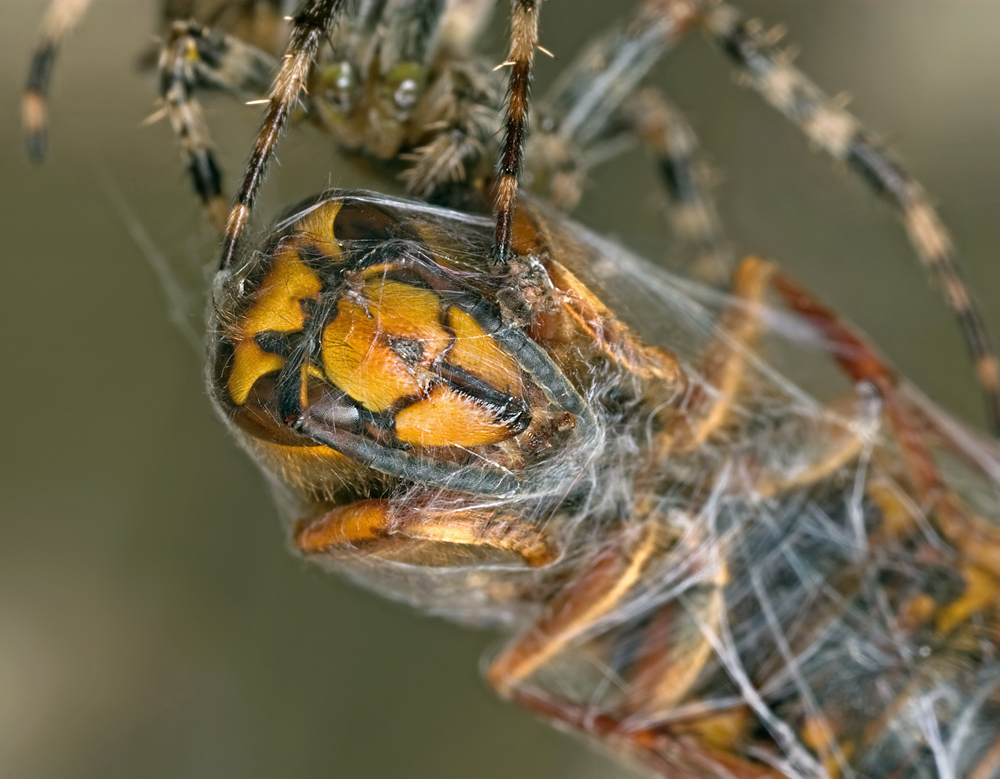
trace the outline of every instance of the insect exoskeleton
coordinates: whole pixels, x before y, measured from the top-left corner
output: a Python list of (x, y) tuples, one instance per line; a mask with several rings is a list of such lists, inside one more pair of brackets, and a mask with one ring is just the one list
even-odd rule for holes
[[(624, 420), (645, 426), (657, 413), (635, 413), (650, 399), (675, 392), (681, 375), (669, 354), (639, 343), (559, 260), (545, 212), (525, 205), (516, 233), (521, 283), (531, 311), (527, 323), (510, 322), (501, 303), (511, 281), (490, 271), (491, 219), (365, 193), (328, 191), (297, 206), (232, 270), (221, 271), (216, 280), (209, 382), (217, 407), (242, 442), (287, 493), (296, 519), (295, 544), (305, 554), (337, 559), (369, 551), (374, 559), (403, 560), (430, 568), (494, 564), (532, 569), (556, 561), (562, 549), (543, 525), (562, 506), (596, 487), (587, 476), (610, 429)], [(577, 261), (581, 248), (558, 242)]]
[[(545, 212), (525, 205), (516, 234), (521, 283), (531, 311), (527, 323), (510, 322), (501, 303), (511, 280), (490, 272), (491, 219), (360, 192), (328, 191), (297, 206), (232, 270), (221, 271), (216, 280), (209, 382), (218, 408), (244, 445), (289, 494), (296, 514), (295, 544), (306, 554), (340, 557), (359, 550), (432, 568), (490, 563), (532, 569), (555, 561), (561, 549), (543, 524), (576, 493), (579, 498), (595, 485), (588, 473), (611, 426), (627, 418), (645, 426), (657, 413), (635, 413), (652, 398), (675, 393), (682, 378), (668, 353), (640, 344), (560, 261)], [(580, 247), (559, 242), (576, 262)]]

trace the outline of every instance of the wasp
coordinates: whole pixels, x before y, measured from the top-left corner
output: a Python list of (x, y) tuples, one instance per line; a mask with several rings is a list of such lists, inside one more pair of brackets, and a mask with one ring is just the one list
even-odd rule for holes
[[(537, 4), (515, 1), (510, 88), (500, 166), (493, 172), (462, 123), (461, 177), (413, 175), (434, 144), (457, 139), (456, 127), (381, 110), (379, 99), (414, 107), (444, 79), (440, 73), (382, 68), (383, 35), (431, 18), (434, 4), (360, 4), (348, 16), (339, 3), (315, 1), (298, 10), (258, 143), (226, 224), (209, 319), (208, 388), (223, 419), (277, 487), (297, 551), (388, 595), (461, 621), (493, 624), (513, 637), (487, 665), (486, 678), (502, 695), (557, 724), (588, 736), (656, 775), (702, 777), (992, 777), (1000, 773), (997, 580), (1000, 575), (998, 452), (924, 399), (847, 323), (773, 263), (752, 256), (737, 264), (725, 292), (671, 276), (565, 218), (551, 186), (553, 151), (525, 145), (530, 61), (537, 42)], [(990, 407), (995, 408), (996, 364), (972, 299), (959, 278), (951, 243), (921, 186), (858, 122), (771, 48), (771, 40), (726, 4), (641, 3), (634, 18), (597, 41), (540, 109), (539, 138), (562, 142), (573, 122), (602, 124), (588, 143), (632, 132), (660, 150), (665, 182), (681, 213), (699, 213), (700, 239), (714, 244), (712, 215), (655, 96), (636, 90), (639, 55), (659, 57), (666, 33), (641, 21), (671, 19), (677, 32), (703, 25), (763, 95), (831, 156), (847, 162), (898, 208), (911, 241), (937, 278), (963, 324)], [(255, 239), (245, 229), (268, 160), (302, 90), (311, 85), (306, 111), (335, 129), (352, 121), (358, 147), (399, 167), (425, 200), (329, 189), (300, 203)], [(189, 95), (178, 93), (171, 114), (185, 147), (194, 180), (212, 216), (219, 176)], [(320, 49), (327, 36), (359, 43), (325, 64)], [(323, 77), (347, 95), (319, 94)], [(206, 59), (190, 37), (189, 62)], [(522, 170), (536, 191), (518, 194)]]

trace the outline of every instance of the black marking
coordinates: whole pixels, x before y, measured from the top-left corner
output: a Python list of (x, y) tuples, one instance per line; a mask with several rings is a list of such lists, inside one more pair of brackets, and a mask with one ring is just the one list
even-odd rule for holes
[(515, 435), (527, 429), (531, 421), (530, 407), (525, 401), (502, 391), (458, 366), (447, 363), (443, 363), (438, 366), (438, 371), (454, 390), (472, 399), (492, 412), (496, 421), (506, 427)]
[(406, 364), (412, 367), (417, 365), (422, 358), (425, 350), (423, 344), (418, 340), (405, 337), (393, 336), (389, 336), (387, 340), (389, 348)]
[(311, 270), (316, 271), (325, 271), (332, 258), (320, 249), (317, 245), (307, 242), (296, 242), (296, 253), (297, 257), (301, 263)]
[(351, 241), (382, 242), (397, 240), (406, 240), (419, 241), (419, 235), (409, 223), (408, 218), (401, 214), (397, 210), (383, 207), (379, 204), (352, 198), (344, 198), (334, 220), (333, 232), (339, 242)]
[[(694, 178), (692, 164), (689, 159), (677, 160), (679, 158), (665, 157), (660, 160), (659, 167), (660, 174), (669, 195), (673, 196), (676, 201), (684, 203), (698, 202), (698, 185)], [(682, 164), (675, 164), (675, 160)]]
[(327, 428), (307, 410), (302, 418), (295, 425), (295, 430), (332, 449), (348, 456), (367, 467), (389, 476), (474, 494), (507, 496), (516, 492), (519, 485), (517, 478), (509, 473), (488, 467), (469, 468), (460, 464), (442, 463), (419, 457), (405, 451), (390, 448), (349, 433)]
[(26, 91), (34, 92), (41, 96), (46, 94), (50, 82), (53, 66), (57, 52), (57, 48), (54, 43), (48, 42), (36, 50), (30, 65), (26, 86)]
[(203, 150), (196, 152), (192, 152), (189, 164), (189, 170), (195, 190), (204, 203), (209, 203), (222, 194), (222, 179), (221, 172), (211, 152), (207, 150)]
[(847, 155), (848, 164), (857, 172), (876, 194), (889, 197), (904, 207), (912, 200), (912, 180), (899, 165), (860, 131), (848, 142)]

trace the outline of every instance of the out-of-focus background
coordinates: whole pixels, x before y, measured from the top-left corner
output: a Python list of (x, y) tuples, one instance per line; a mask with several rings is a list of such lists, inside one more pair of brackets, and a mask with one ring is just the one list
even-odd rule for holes
[[(139, 127), (153, 109), (154, 79), (135, 68), (156, 27), (157, 2), (98, 1), (59, 60), (54, 82), (50, 160), (40, 169), (24, 160), (18, 122), (19, 92), (44, 2), (3, 0), (0, 27), (0, 225), (2, 244), (3, 439), (0, 478), (0, 776), (50, 779), (96, 777), (346, 777), (610, 779), (627, 775), (604, 758), (496, 700), (478, 677), (479, 654), (495, 639), (415, 614), (356, 589), (291, 556), (261, 478), (215, 419), (204, 394), (198, 353), (171, 322), (166, 295), (150, 262), (161, 256), (193, 287), (214, 251), (166, 124)], [(737, 248), (777, 258), (875, 337), (890, 357), (934, 398), (973, 424), (982, 424), (978, 399), (956, 330), (914, 261), (892, 213), (848, 175), (810, 152), (797, 133), (747, 91), (734, 87), (727, 62), (696, 36), (657, 69), (656, 78), (689, 114), (724, 181), (716, 193)], [(769, 22), (786, 21), (802, 51), (799, 61), (827, 90), (853, 92), (855, 111), (889, 138), (939, 201), (967, 259), (968, 278), (997, 324), (1000, 317), (1000, 3), (959, 0), (880, 2), (801, 0), (742, 4)], [(652, 166), (637, 152), (597, 172), (578, 219), (651, 255), (669, 255)], [(265, 187), (264, 214), (328, 185), (362, 183), (315, 130), (299, 127), (281, 144), (281, 163)], [(543, 7), (543, 42), (559, 59), (540, 62), (540, 90), (590, 35), (630, 4), (594, 0), (551, 0)], [(261, 111), (217, 97), (207, 107), (231, 183), (242, 163)], [(145, 250), (131, 235), (149, 235)]]

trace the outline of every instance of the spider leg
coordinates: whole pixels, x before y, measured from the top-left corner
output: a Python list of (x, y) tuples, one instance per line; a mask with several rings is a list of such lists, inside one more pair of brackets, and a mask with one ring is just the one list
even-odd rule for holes
[(730, 275), (736, 263), (732, 249), (728, 244), (711, 192), (707, 166), (701, 156), (697, 137), (682, 113), (655, 89), (647, 88), (635, 94), (623, 105), (621, 112), (637, 137), (655, 157), (668, 200), (668, 215), (677, 237), (696, 252), (690, 271), (694, 277), (713, 286), (721, 286)]
[(921, 506), (932, 520), (943, 538), (966, 560), (1000, 578), (1000, 529), (971, 511), (954, 491), (949, 488), (926, 444), (926, 437), (921, 427), (922, 415), (899, 390), (899, 380), (895, 373), (870, 345), (857, 335), (830, 310), (781, 271), (776, 270), (772, 278), (773, 287), (792, 309), (801, 315), (829, 340), (835, 358), (845, 373), (856, 382), (869, 384), (877, 391), (884, 406), (884, 413), (894, 434), (909, 484)]
[(538, 22), (541, 0), (512, 0), (511, 17), (510, 53), (506, 63), (511, 69), (505, 127), (505, 135), (499, 162), (494, 206), (496, 221), (494, 243), (491, 252), (493, 263), (503, 270), (508, 264), (511, 253), (516, 195), (523, 162), (523, 152), (528, 116), (531, 71), (535, 50), (538, 45)]
[(697, 20), (697, 0), (644, 0), (628, 18), (591, 42), (563, 73), (545, 96), (546, 120), (553, 125), (551, 131), (564, 140), (574, 142), (581, 148), (587, 148), (608, 134), (608, 128), (614, 126), (616, 113), (635, 92), (652, 67), (692, 28)]
[(975, 366), (977, 377), (986, 401), (987, 412), (995, 432), (1000, 436), (1000, 364), (979, 307), (963, 279), (951, 237), (934, 209), (924, 188), (866, 128), (835, 99), (831, 99), (790, 63), (787, 55), (776, 49), (773, 43), (730, 5), (720, 1), (707, 10), (703, 20), (710, 35), (748, 77), (749, 84), (771, 105), (802, 130), (813, 143), (835, 160), (847, 163), (875, 193), (888, 199), (899, 213), (908, 237), (917, 254), (941, 289), (947, 303), (957, 318)]
[(712, 282), (722, 283), (735, 264), (725, 250), (718, 218), (707, 192), (704, 170), (698, 165), (697, 140), (678, 110), (651, 89), (636, 91), (648, 72), (693, 26), (697, 18), (697, 3), (646, 0), (623, 22), (598, 38), (567, 68), (543, 100), (547, 113), (535, 122), (539, 131), (531, 138), (529, 169), (534, 175), (549, 170), (549, 198), (561, 208), (573, 208), (581, 195), (586, 169), (619, 153), (622, 148), (639, 139), (657, 158), (672, 208), (671, 216), (679, 235), (699, 249), (698, 267), (711, 270)]
[(52, 0), (44, 18), (39, 38), (33, 54), (28, 77), (22, 98), (22, 121), (28, 155), (36, 161), (41, 161), (46, 154), (48, 117), (47, 100), (53, 65), (59, 49), (83, 16), (91, 0)]
[(195, 191), (201, 200), (212, 225), (221, 232), (225, 227), (228, 210), (227, 198), (222, 194), (222, 178), (200, 104), (195, 95), (198, 89), (218, 89), (234, 95), (264, 94), (271, 83), (271, 75), (278, 63), (269, 55), (235, 38), (193, 22), (174, 22), (159, 57), (159, 88), (163, 107), (180, 142)]
[(275, 80), (269, 100), (269, 107), (246, 169), (243, 180), (228, 218), (220, 258), (220, 269), (227, 269), (232, 264), (261, 184), (281, 133), (284, 129), (306, 83), (314, 57), (347, 6), (346, 0), (307, 0), (292, 21), (291, 38), (280, 71)]

